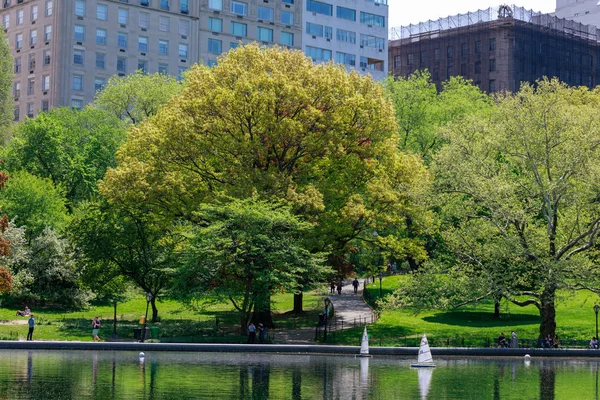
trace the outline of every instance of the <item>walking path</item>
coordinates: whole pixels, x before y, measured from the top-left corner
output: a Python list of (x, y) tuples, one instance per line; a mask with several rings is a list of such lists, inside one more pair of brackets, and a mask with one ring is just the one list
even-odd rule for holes
[[(328, 297), (333, 304), (335, 314), (329, 324), (328, 330), (339, 330), (351, 328), (355, 326), (361, 326), (367, 323), (371, 323), (375, 321), (375, 315), (372, 309), (363, 301), (362, 296), (364, 285), (364, 279), (359, 279), (360, 284), (357, 292), (355, 295), (351, 280), (344, 281), (341, 295), (337, 295), (337, 291), (333, 294), (329, 293)], [(275, 343), (298, 344), (314, 344), (315, 331), (315, 327), (307, 327), (275, 332)]]

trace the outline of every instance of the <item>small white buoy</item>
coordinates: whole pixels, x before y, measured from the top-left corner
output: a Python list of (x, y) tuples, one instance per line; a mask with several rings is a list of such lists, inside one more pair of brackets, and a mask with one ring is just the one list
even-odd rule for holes
[(139, 355), (140, 358), (144, 358), (145, 357), (145, 353), (144, 352), (140, 352)]

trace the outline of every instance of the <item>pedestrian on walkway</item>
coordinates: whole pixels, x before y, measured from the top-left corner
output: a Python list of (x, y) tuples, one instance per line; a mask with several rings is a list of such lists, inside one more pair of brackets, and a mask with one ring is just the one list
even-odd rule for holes
[(255, 343), (256, 335), (256, 326), (251, 322), (248, 327), (248, 343)]
[(332, 280), (330, 284), (330, 293), (333, 294), (334, 294), (334, 293), (336, 286), (335, 282)]
[(34, 314), (30, 314), (30, 319), (29, 317), (28, 323), (29, 331), (28, 329), (27, 339), (28, 341), (32, 341), (32, 335), (34, 330), (35, 324)]
[(352, 283), (354, 289), (354, 293), (357, 294), (359, 285), (359, 282), (357, 278), (356, 277)]
[(259, 339), (259, 343), (263, 344), (264, 343), (267, 331), (266, 327), (261, 323), (260, 322), (258, 326), (259, 332), (258, 337)]
[(92, 322), (93, 333), (93, 337), (94, 341), (100, 341), (98, 334), (100, 327), (101, 324), (98, 316), (95, 316)]
[(341, 295), (342, 290), (342, 286), (343, 284), (341, 280), (340, 280), (337, 285), (337, 289), (338, 295)]
[(511, 336), (510, 347), (513, 348), (518, 348), (518, 340), (517, 335), (515, 331), (512, 331)]

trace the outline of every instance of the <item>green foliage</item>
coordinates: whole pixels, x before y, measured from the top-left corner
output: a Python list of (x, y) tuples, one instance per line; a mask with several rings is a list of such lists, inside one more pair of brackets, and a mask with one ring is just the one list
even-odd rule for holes
[(25, 171), (18, 171), (11, 174), (4, 190), (0, 191), (0, 208), (14, 219), (12, 223), (26, 228), (27, 235), (29, 239), (40, 236), (47, 226), (60, 232), (68, 222), (67, 210), (65, 204), (64, 190), (54, 186), (50, 179), (37, 177)]
[(136, 125), (157, 113), (160, 107), (169, 102), (171, 97), (180, 92), (182, 85), (172, 76), (165, 74), (143, 74), (140, 70), (124, 77), (112, 76), (105, 87), (97, 93), (93, 106), (99, 109), (104, 110), (125, 121)]
[(10, 48), (7, 37), (4, 32), (0, 32), (0, 127), (6, 135), (14, 118), (14, 100), (11, 92), (13, 83), (12, 81), (13, 75), (13, 58), (10, 53)]
[(42, 178), (49, 178), (56, 187), (63, 187), (70, 206), (93, 197), (97, 192), (97, 184), (108, 168), (116, 164), (115, 154), (118, 147), (125, 137), (125, 127), (123, 123), (105, 112), (91, 108), (86, 108), (80, 111), (62, 108), (52, 110), (47, 113), (41, 113), (34, 118), (26, 120), (18, 125), (14, 136), (5, 151), (5, 167), (11, 172), (23, 170)]
[(270, 310), (271, 295), (282, 292), (296, 293), (302, 281), (318, 281), (329, 273), (329, 269), (322, 266), (323, 259), (318, 255), (312, 254), (303, 247), (302, 238), (312, 227), (309, 223), (302, 222), (287, 209), (264, 202), (250, 200), (234, 201), (220, 205), (202, 205), (195, 216), (201, 223), (192, 230), (191, 248), (188, 254), (189, 260), (179, 272), (175, 293), (185, 298), (197, 298), (210, 293), (231, 301), (242, 316), (242, 328), (253, 311)]

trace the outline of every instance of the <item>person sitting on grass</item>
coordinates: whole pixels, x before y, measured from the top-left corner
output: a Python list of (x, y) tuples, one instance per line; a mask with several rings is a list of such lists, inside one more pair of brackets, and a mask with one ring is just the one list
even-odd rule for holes
[(17, 310), (16, 315), (17, 316), (29, 316), (31, 312), (30, 313), (30, 309), (26, 306), (24, 311)]
[(592, 349), (598, 349), (599, 344), (598, 343), (598, 339), (596, 337), (592, 337), (591, 341), (589, 343), (589, 347)]

